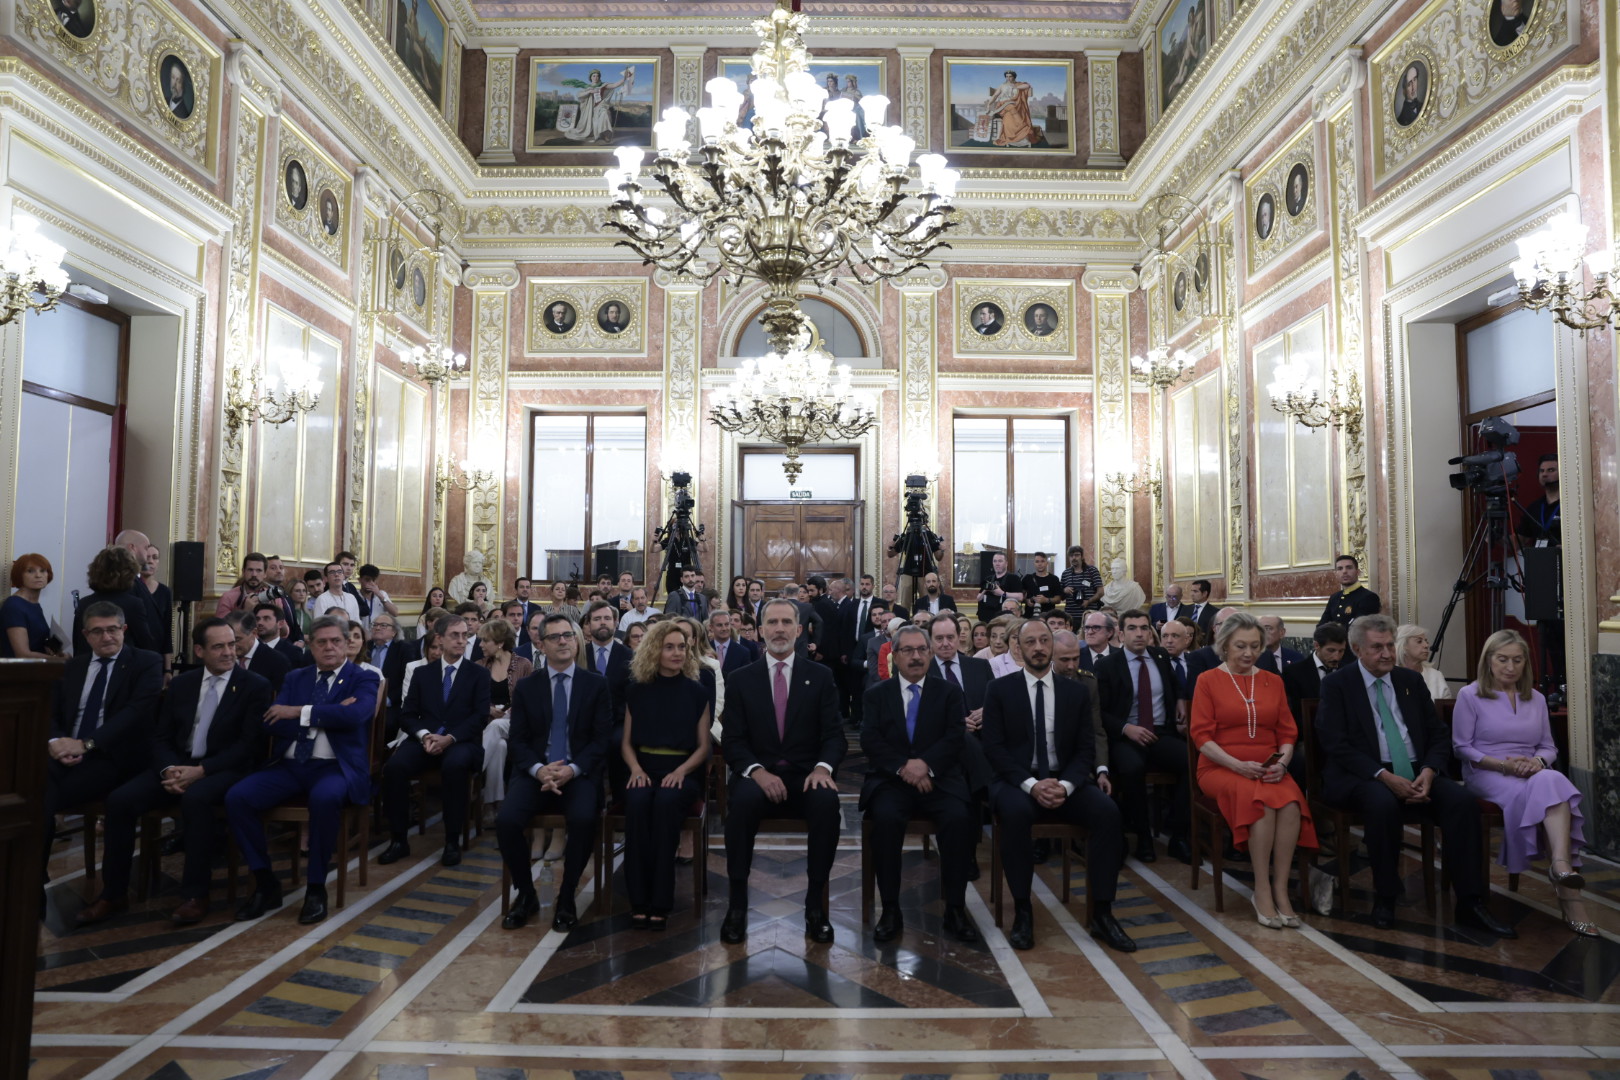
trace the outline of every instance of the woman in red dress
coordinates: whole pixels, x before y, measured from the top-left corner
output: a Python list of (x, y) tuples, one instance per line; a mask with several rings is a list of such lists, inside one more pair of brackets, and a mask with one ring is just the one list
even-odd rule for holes
[(1280, 676), (1256, 668), (1264, 636), (1257, 619), (1246, 613), (1232, 613), (1223, 623), (1213, 646), (1224, 662), (1197, 680), (1188, 735), (1201, 754), (1196, 775), (1201, 791), (1214, 798), (1233, 833), (1236, 848), (1249, 851), (1254, 875), (1253, 901), (1259, 923), (1269, 928), (1298, 927), (1301, 922), (1289, 903), (1288, 878), (1296, 846), (1318, 846), (1302, 792), (1286, 770), (1298, 735)]

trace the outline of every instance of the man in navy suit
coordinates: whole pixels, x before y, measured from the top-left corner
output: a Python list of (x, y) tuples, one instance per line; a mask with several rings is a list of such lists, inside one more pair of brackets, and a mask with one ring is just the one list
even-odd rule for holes
[(1200, 632), (1202, 645), (1209, 645), (1213, 640), (1215, 630), (1216, 610), (1210, 599), (1213, 587), (1211, 580), (1199, 578), (1189, 583), (1189, 600), (1191, 609), (1189, 613)]
[(1313, 632), (1313, 652), (1311, 656), (1287, 667), (1281, 674), (1290, 709), (1297, 723), (1304, 724), (1303, 703), (1307, 699), (1320, 700), (1322, 680), (1342, 666), (1347, 649), (1347, 629), (1342, 623), (1320, 623)]
[(1186, 837), (1190, 828), (1190, 805), (1187, 779), (1188, 752), (1185, 733), (1189, 705), (1179, 688), (1169, 655), (1151, 645), (1152, 625), (1147, 613), (1133, 609), (1121, 615), (1123, 647), (1114, 651), (1094, 668), (1102, 701), (1102, 717), (1110, 735), (1109, 760), (1114, 784), (1118, 787), (1127, 828), (1137, 835), (1136, 857), (1147, 863), (1156, 858), (1148, 812), (1145, 777), (1150, 768), (1177, 777), (1165, 821), (1168, 853), (1186, 862), (1191, 859)]
[(156, 653), (125, 646), (126, 619), (122, 608), (108, 600), (87, 604), (82, 613), (82, 632), (90, 647), (69, 660), (53, 694), (44, 814), (44, 836), (41, 865), (48, 862), (55, 831), (55, 814), (103, 799), (144, 767), (163, 685), (162, 658)]
[(268, 681), (237, 666), (234, 632), (224, 619), (206, 618), (192, 632), (193, 654), (204, 665), (175, 676), (164, 695), (147, 766), (106, 798), (103, 889), (98, 899), (78, 914), (78, 925), (91, 925), (126, 909), (137, 827), (144, 814), (178, 805), (185, 854), (180, 904), (171, 917), (176, 926), (197, 923), (207, 914), (215, 809), (222, 806), (228, 789), (258, 766), (263, 749), (263, 716), (273, 697)]
[(724, 609), (717, 609), (711, 612), (708, 622), (708, 631), (720, 663), (722, 677), (729, 677), (731, 673), (758, 660), (759, 654), (755, 643), (736, 637), (732, 611)]
[(369, 742), (381, 684), (377, 674), (346, 661), (348, 617), (336, 614), (315, 619), (308, 637), (315, 664), (289, 673), (275, 702), (265, 714), (266, 728), (272, 738), (272, 765), (234, 784), (226, 796), (227, 817), (234, 837), (255, 879), (255, 890), (236, 912), (238, 922), (254, 919), (282, 905), (281, 885), (271, 870), (261, 813), (302, 796), (309, 809), (309, 840), (305, 899), (298, 921), (306, 925), (321, 921), (327, 916), (326, 876), (344, 802), (363, 806), (370, 801)]
[(260, 675), (270, 683), (273, 693), (278, 693), (291, 665), (274, 647), (262, 642), (259, 637), (259, 617), (255, 611), (232, 612), (226, 619), (234, 633), (239, 668)]
[(541, 910), (532, 877), (529, 840), (524, 833), (536, 813), (562, 813), (565, 818), (564, 872), (557, 891), (553, 928), (566, 933), (578, 923), (574, 894), (584, 868), (592, 856), (613, 729), (613, 701), (607, 678), (576, 665), (577, 640), (574, 622), (562, 614), (544, 616), (540, 641), (546, 663), (518, 683), (513, 693), (508, 740), (511, 778), (495, 824), (499, 846), (518, 895), (501, 925), (507, 929), (518, 929)]
[(491, 680), (487, 669), (466, 658), (470, 628), (464, 618), (452, 615), (439, 619), (433, 627), (441, 650), (440, 658), (418, 668), (400, 710), (399, 726), (408, 736), (390, 755), (382, 771), (381, 790), (392, 841), (377, 860), (386, 866), (409, 855), (410, 783), (412, 779), (437, 767), (441, 771), (445, 840), (440, 863), (447, 867), (459, 865), (462, 855), (460, 843), (467, 812), (471, 779), (484, 765), (482, 734), (490, 715)]
[(864, 693), (861, 744), (870, 764), (859, 803), (872, 823), (872, 847), (883, 911), (873, 931), (876, 942), (894, 941), (904, 927), (899, 902), (901, 856), (907, 822), (916, 815), (932, 819), (939, 842), (940, 891), (944, 904), (943, 930), (965, 944), (979, 941), (979, 934), (965, 910), (967, 871), (979, 818), (960, 761), (965, 735), (963, 694), (959, 688), (931, 674), (931, 646), (923, 629), (907, 625), (896, 634), (892, 649), (898, 676), (876, 684)]
[(1118, 624), (1115, 616), (1103, 611), (1086, 612), (1082, 620), (1080, 634), (1082, 645), (1079, 667), (1096, 675), (1098, 665), (1116, 651), (1112, 645), (1112, 640)]
[(701, 621), (707, 617), (709, 609), (707, 597), (696, 587), (697, 572), (689, 567), (681, 571), (680, 579), (681, 587), (678, 592), (666, 599), (665, 607), (670, 613), (684, 615)]
[(307, 654), (289, 637), (282, 637), (282, 628), (287, 625), (282, 607), (277, 602), (263, 601), (253, 606), (254, 633), (262, 647), (267, 647), (287, 662), (288, 669), (304, 665)]
[(587, 640), (584, 659), (587, 670), (603, 676), (608, 680), (612, 701), (615, 727), (621, 723), (624, 711), (625, 691), (628, 681), (633, 652), (616, 637), (616, 629), (619, 616), (616, 606), (605, 600), (595, 600), (587, 607), (583, 629)]
[(1395, 620), (1379, 614), (1359, 617), (1349, 629), (1349, 644), (1358, 661), (1322, 678), (1316, 732), (1323, 760), (1323, 796), (1328, 803), (1361, 815), (1376, 890), (1371, 918), (1376, 928), (1392, 928), (1401, 884), (1399, 865), (1404, 824), (1412, 816), (1437, 823), (1443, 831), (1443, 857), (1456, 893), (1455, 923), (1512, 939), (1518, 935), (1487, 909), (1488, 882), (1481, 865), (1480, 817), (1476, 797), (1446, 776), (1452, 753), (1451, 735), (1439, 717), (1421, 675), (1395, 664)]
[(1280, 676), (1287, 666), (1303, 659), (1302, 655), (1295, 650), (1283, 647), (1282, 642), (1287, 631), (1284, 622), (1279, 616), (1269, 615), (1260, 617), (1259, 621), (1264, 635), (1264, 641), (1257, 666)]
[(1151, 605), (1149, 613), (1152, 626), (1156, 629), (1164, 624), (1190, 612), (1182, 602), (1183, 590), (1179, 583), (1171, 583), (1165, 588), (1165, 601)]
[(1007, 942), (1022, 951), (1034, 947), (1031, 887), (1035, 862), (1031, 829), (1037, 819), (1067, 822), (1087, 828), (1087, 888), (1094, 907), (1090, 932), (1118, 951), (1135, 951), (1137, 946), (1110, 912), (1125, 849), (1120, 810), (1094, 781), (1094, 734), (1090, 729), (1089, 687), (1079, 680), (1056, 677), (1051, 665), (1052, 635), (1044, 621), (1030, 620), (1018, 629), (1024, 668), (994, 681), (987, 691), (981, 741), (996, 778), (990, 796), (1001, 826), (1003, 868), (1014, 903), (1014, 918)]
[(819, 944), (831, 943), (834, 934), (822, 901), (839, 839), (840, 813), (835, 771), (848, 746), (838, 711), (838, 693), (830, 670), (795, 651), (800, 632), (798, 604), (781, 598), (766, 603), (761, 633), (768, 655), (727, 679), (721, 748), (732, 773), (725, 830), (730, 896), (721, 929), (722, 941), (733, 945), (745, 941), (749, 877), (758, 825), (766, 817), (804, 819), (808, 830), (806, 935)]

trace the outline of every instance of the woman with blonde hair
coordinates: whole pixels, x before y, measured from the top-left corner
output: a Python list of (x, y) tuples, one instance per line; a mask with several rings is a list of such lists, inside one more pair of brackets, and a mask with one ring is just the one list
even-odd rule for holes
[(702, 792), (702, 766), (710, 752), (710, 711), (708, 693), (696, 678), (700, 667), (693, 624), (683, 619), (654, 623), (632, 660), (624, 693), (625, 709), (620, 751), (630, 773), (625, 792), (625, 875), (633, 929), (664, 930), (673, 905), (675, 857), (684, 817)]
[(1431, 651), (1428, 630), (1416, 624), (1402, 624), (1396, 629), (1395, 652), (1398, 664), (1416, 672), (1422, 676), (1431, 696), (1435, 700), (1451, 699), (1452, 691), (1444, 675), (1429, 662)]
[(1551, 767), (1557, 756), (1545, 697), (1534, 689), (1534, 676), (1527, 643), (1515, 630), (1500, 630), (1484, 643), (1475, 681), (1459, 690), (1451, 726), (1455, 753), (1463, 761), (1464, 787), (1477, 796), (1500, 806), (1504, 823), (1500, 863), (1511, 873), (1522, 873), (1535, 858), (1546, 857), (1567, 927), (1581, 936), (1600, 936), (1588, 918), (1580, 894), (1585, 879), (1573, 861), (1584, 846), (1581, 792), (1560, 772)]

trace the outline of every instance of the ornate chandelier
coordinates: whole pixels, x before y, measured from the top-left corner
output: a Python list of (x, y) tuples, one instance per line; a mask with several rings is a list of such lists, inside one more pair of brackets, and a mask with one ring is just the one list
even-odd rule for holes
[(860, 437), (875, 421), (875, 408), (867, 396), (852, 389), (849, 365), (833, 365), (833, 358), (818, 345), (743, 361), (733, 382), (716, 393), (710, 415), (713, 422), (728, 432), (784, 445), (786, 452), (784, 467), (790, 486), (795, 486), (803, 467), (798, 455), (802, 446), (829, 438), (850, 439)]
[(466, 354), (431, 341), (428, 345), (413, 345), (405, 349), (400, 355), (401, 364), (419, 381), (434, 386), (443, 386), (453, 381), (464, 379), (468, 376), (468, 359)]
[[(734, 285), (757, 279), (770, 287), (762, 324), (778, 354), (810, 346), (809, 322), (798, 306), (806, 282), (827, 286), (845, 272), (864, 285), (906, 274), (941, 245), (959, 176), (938, 153), (918, 156), (919, 188), (905, 191), (915, 141), (896, 125), (884, 125), (889, 99), (877, 94), (862, 96), (859, 107), (868, 135), (852, 142), (858, 118), (854, 101), (829, 96), (810, 71), (811, 57), (802, 40), (805, 18), (779, 0), (776, 11), (753, 25), (763, 41), (752, 58), (752, 79), (747, 97), (730, 78), (717, 77), (706, 84), (711, 104), (696, 113), (701, 142), (694, 157), (688, 138), (690, 115), (679, 107), (669, 108), (654, 128), (657, 147), (651, 173), (670, 206), (647, 205), (639, 178), (645, 151), (623, 146), (617, 152), (620, 167), (605, 172), (612, 200), (605, 225), (625, 235), (619, 242), (664, 271), (705, 281), (719, 275)], [(752, 98), (751, 125), (741, 127), (743, 106)]]
[(1274, 410), (1293, 419), (1300, 425), (1312, 430), (1331, 426), (1353, 435), (1360, 431), (1363, 415), (1359, 380), (1353, 370), (1342, 384), (1336, 370), (1330, 376), (1326, 395), (1319, 389), (1308, 386), (1308, 365), (1294, 362), (1277, 364), (1274, 379), (1267, 388)]
[(301, 352), (290, 348), (278, 351), (277, 364), (285, 390), (278, 390), (276, 376), (266, 375), (261, 393), (256, 373), (234, 367), (228, 376), (223, 411), (226, 424), (233, 428), (243, 427), (257, 419), (274, 426), (289, 422), (302, 412), (311, 412), (318, 407), (323, 386), (318, 367)]
[(61, 267), (65, 249), (40, 234), (33, 219), (14, 213), (12, 227), (0, 230), (0, 327), (31, 311), (43, 313), (54, 309), (69, 283), (67, 273)]
[(1167, 345), (1161, 344), (1148, 349), (1146, 356), (1136, 355), (1131, 358), (1130, 363), (1133, 372), (1142, 377), (1155, 389), (1166, 389), (1191, 372), (1196, 364), (1194, 358), (1184, 349), (1170, 349)]
[(1518, 241), (1520, 258), (1512, 265), (1523, 305), (1532, 310), (1549, 309), (1562, 324), (1581, 332), (1611, 326), (1620, 330), (1620, 299), (1610, 287), (1615, 253), (1599, 249), (1584, 257), (1593, 279), (1593, 286), (1587, 290), (1582, 271), (1582, 253), (1586, 247), (1588, 228), (1568, 211), (1551, 221), (1547, 230)]

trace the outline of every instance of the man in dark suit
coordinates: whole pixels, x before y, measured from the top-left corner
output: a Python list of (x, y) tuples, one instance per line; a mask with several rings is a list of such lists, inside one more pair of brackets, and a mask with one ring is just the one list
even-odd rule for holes
[(527, 577), (519, 577), (515, 579), (513, 598), (522, 604), (523, 609), (519, 625), (520, 631), (519, 635), (520, 642), (524, 637), (521, 628), (526, 628), (532, 618), (543, 612), (543, 605), (531, 599), (533, 589), (532, 580)]
[(622, 722), (625, 704), (625, 689), (628, 682), (633, 652), (616, 638), (616, 628), (619, 615), (615, 606), (604, 600), (595, 600), (587, 607), (583, 629), (587, 639), (584, 659), (586, 670), (602, 675), (608, 680), (612, 701), (614, 723), (616, 727)]
[(872, 822), (872, 848), (883, 911), (874, 929), (874, 939), (882, 944), (896, 939), (903, 927), (899, 901), (900, 865), (907, 821), (918, 815), (932, 820), (939, 842), (940, 890), (944, 905), (943, 931), (968, 944), (979, 940), (979, 934), (965, 911), (966, 870), (979, 820), (961, 764), (965, 711), (961, 689), (930, 675), (931, 651), (927, 636), (919, 627), (902, 627), (892, 645), (898, 675), (875, 686), (864, 694), (861, 744), (870, 764), (859, 804)]
[(437, 767), (441, 771), (445, 840), (440, 863), (446, 867), (459, 865), (462, 854), (460, 844), (468, 806), (471, 777), (483, 768), (482, 732), (490, 717), (491, 680), (487, 669), (466, 658), (470, 629), (465, 619), (455, 615), (443, 617), (433, 626), (440, 648), (440, 658), (417, 669), (401, 707), (399, 725), (408, 737), (395, 748), (382, 769), (381, 788), (391, 841), (377, 861), (385, 866), (409, 855), (410, 783), (412, 779)]
[(1198, 679), (1202, 673), (1218, 668), (1223, 661), (1215, 648), (1214, 642), (1227, 618), (1238, 609), (1232, 607), (1224, 607), (1215, 612), (1207, 636), (1208, 643), (1187, 655), (1187, 679), (1188, 685), (1187, 696), (1190, 701), (1195, 690)]
[(745, 940), (749, 876), (759, 822), (766, 817), (803, 818), (808, 826), (806, 934), (819, 944), (831, 943), (834, 934), (822, 899), (839, 842), (840, 813), (835, 771), (847, 747), (838, 712), (837, 693), (830, 670), (797, 653), (795, 646), (801, 631), (797, 604), (777, 599), (766, 604), (760, 633), (768, 655), (726, 680), (722, 751), (732, 773), (725, 833), (730, 896), (721, 931), (722, 941), (736, 945)]
[(691, 617), (701, 621), (707, 617), (709, 606), (708, 600), (696, 586), (697, 572), (690, 568), (684, 568), (680, 575), (681, 589), (666, 599), (665, 608), (667, 612)]
[(1126, 828), (1137, 835), (1136, 857), (1147, 863), (1155, 860), (1153, 835), (1148, 813), (1145, 778), (1148, 771), (1164, 772), (1176, 778), (1166, 816), (1167, 852), (1184, 862), (1191, 859), (1186, 837), (1191, 824), (1187, 774), (1188, 750), (1185, 734), (1189, 703), (1181, 696), (1169, 656), (1161, 649), (1151, 647), (1152, 629), (1148, 614), (1136, 608), (1122, 614), (1123, 648), (1114, 651), (1094, 669), (1102, 699), (1103, 721), (1110, 733), (1109, 760), (1114, 782), (1119, 787)]
[(912, 613), (905, 605), (899, 602), (898, 595), (898, 590), (895, 584), (887, 581), (880, 590), (881, 599), (887, 604), (891, 613), (899, 616), (903, 619), (910, 619)]
[[(795, 640), (795, 649), (800, 657), (813, 657), (815, 647), (823, 638), (823, 625), (822, 618), (811, 603), (804, 599), (801, 587), (794, 583), (788, 583), (781, 590), (780, 598), (788, 599), (794, 605), (797, 612), (801, 632)], [(763, 634), (763, 604), (757, 624)]]
[(1443, 857), (1456, 893), (1455, 923), (1511, 939), (1517, 932), (1493, 916), (1485, 903), (1489, 885), (1482, 868), (1480, 819), (1476, 797), (1445, 776), (1452, 754), (1451, 739), (1419, 674), (1396, 665), (1394, 619), (1378, 614), (1359, 617), (1350, 629), (1350, 646), (1358, 661), (1323, 678), (1315, 728), (1323, 759), (1323, 796), (1328, 803), (1360, 814), (1374, 879), (1373, 926), (1383, 930), (1394, 926), (1395, 904), (1401, 890), (1399, 863), (1404, 822), (1413, 817), (1438, 823), (1443, 833)]
[[(964, 698), (964, 724), (968, 737), (964, 739), (962, 757), (963, 770), (974, 798), (975, 814), (979, 813), (983, 793), (987, 792), (995, 776), (986, 758), (979, 738), (982, 727), (985, 694), (994, 677), (988, 661), (974, 658), (961, 652), (960, 628), (955, 618), (934, 618), (927, 628), (933, 657), (929, 673), (962, 690)], [(983, 830), (976, 827), (972, 835), (973, 850), (969, 854), (967, 874), (970, 881), (979, 879), (976, 849)]]
[(860, 679), (863, 699), (865, 690), (874, 680), (872, 675), (877, 650), (872, 647), (873, 641), (886, 641), (886, 627), (890, 614), (887, 603), (875, 597), (865, 606), (867, 617), (856, 636), (854, 648), (851, 655), (851, 663)]
[(536, 668), (544, 663), (544, 650), (541, 644), (542, 627), (545, 616), (541, 611), (530, 615), (524, 625), (524, 632), (519, 635), (519, 640), (514, 650), (514, 654), (529, 660)]
[(953, 596), (943, 591), (940, 577), (937, 573), (931, 572), (924, 576), (922, 594), (914, 598), (916, 612), (926, 612), (936, 615), (943, 611), (956, 611), (957, 607)]
[(518, 683), (513, 693), (508, 740), (511, 779), (495, 823), (500, 850), (518, 894), (501, 926), (517, 930), (541, 910), (534, 887), (527, 829), (536, 813), (561, 813), (565, 818), (564, 871), (558, 886), (553, 928), (566, 933), (578, 922), (574, 895), (585, 866), (592, 856), (614, 723), (612, 694), (607, 678), (576, 665), (577, 641), (571, 620), (559, 613), (544, 617), (540, 641), (546, 663)]
[(1093, 772), (1099, 788), (1106, 795), (1112, 795), (1113, 789), (1109, 766), (1110, 758), (1109, 735), (1101, 714), (1101, 694), (1096, 675), (1080, 667), (1079, 658), (1082, 646), (1073, 631), (1054, 631), (1052, 668), (1059, 677), (1077, 679), (1086, 685), (1091, 705), (1091, 726), (1095, 733), (1095, 754)]
[(828, 595), (828, 585), (825, 577), (813, 576), (807, 579), (801, 596), (814, 611), (817, 618), (815, 624), (816, 631), (811, 640), (811, 655), (833, 669), (836, 680), (838, 648), (841, 638), (840, 619), (836, 601)]
[(108, 600), (86, 604), (82, 612), (82, 632), (90, 647), (70, 658), (53, 693), (44, 812), (44, 840), (40, 865), (48, 863), (56, 823), (54, 815), (105, 798), (145, 766), (163, 685), (162, 658), (157, 654), (125, 645), (126, 618), (123, 609)]
[(253, 633), (258, 639), (260, 647), (269, 649), (286, 662), (289, 669), (304, 665), (305, 651), (294, 644), (290, 637), (282, 637), (282, 629), (286, 624), (282, 607), (275, 601), (261, 601), (253, 606), (252, 611), (254, 622)]
[(1213, 638), (1216, 610), (1210, 600), (1212, 589), (1212, 583), (1209, 579), (1198, 578), (1189, 583), (1188, 590), (1189, 601), (1192, 609), (1190, 613), (1201, 634), (1200, 645), (1209, 645)]
[(224, 619), (206, 618), (192, 630), (193, 655), (203, 665), (174, 677), (164, 696), (146, 767), (107, 796), (102, 891), (98, 899), (78, 914), (78, 925), (91, 925), (126, 909), (137, 827), (144, 814), (178, 805), (185, 854), (180, 904), (171, 917), (176, 926), (198, 923), (207, 913), (216, 807), (222, 807), (227, 790), (259, 765), (263, 749), (263, 716), (274, 696), (266, 679), (237, 667), (234, 633)]
[(1302, 702), (1308, 699), (1320, 699), (1321, 680), (1341, 667), (1347, 648), (1347, 630), (1341, 623), (1321, 623), (1313, 633), (1313, 655), (1285, 668), (1282, 677), (1290, 708), (1297, 725), (1304, 723)]
[(1303, 659), (1302, 655), (1294, 649), (1284, 647), (1282, 643), (1286, 634), (1285, 622), (1278, 616), (1268, 615), (1259, 617), (1259, 622), (1264, 634), (1264, 640), (1261, 654), (1257, 663), (1258, 668), (1280, 675), (1287, 666)]
[(732, 673), (758, 660), (759, 652), (755, 643), (736, 637), (732, 612), (724, 608), (711, 611), (708, 622), (708, 631), (721, 666), (722, 677), (729, 677)]
[(288, 661), (271, 646), (262, 643), (258, 635), (259, 617), (254, 610), (232, 613), (226, 618), (234, 633), (239, 668), (264, 677), (271, 685), (273, 693), (278, 693), (290, 667)]
[(1171, 583), (1165, 588), (1165, 601), (1151, 605), (1149, 613), (1151, 622), (1155, 629), (1189, 611), (1182, 602), (1183, 590), (1179, 583)]
[(1184, 614), (1168, 621), (1158, 628), (1161, 646), (1170, 659), (1172, 674), (1175, 681), (1178, 696), (1191, 701), (1191, 683), (1188, 662), (1198, 630), (1189, 617)]
[(1118, 625), (1115, 617), (1104, 611), (1086, 612), (1081, 625), (1081, 639), (1083, 646), (1080, 657), (1080, 667), (1095, 674), (1099, 665), (1116, 651), (1110, 643)]
[(369, 742), (380, 689), (378, 675), (346, 661), (348, 620), (342, 615), (317, 618), (308, 637), (315, 664), (289, 673), (275, 702), (265, 714), (266, 729), (272, 737), (272, 765), (239, 781), (226, 795), (226, 810), (232, 832), (255, 879), (255, 890), (236, 912), (237, 921), (253, 920), (282, 905), (281, 885), (270, 868), (262, 812), (302, 796), (309, 810), (307, 890), (298, 922), (306, 925), (322, 921), (327, 915), (326, 877), (344, 803), (366, 805), (370, 799)]
[(1087, 849), (1087, 887), (1095, 915), (1089, 931), (1117, 951), (1135, 951), (1136, 945), (1111, 913), (1124, 846), (1120, 813), (1115, 803), (1098, 788), (1093, 778), (1094, 734), (1089, 728), (1088, 688), (1077, 680), (1057, 678), (1051, 667), (1052, 637), (1046, 623), (1032, 620), (1019, 627), (1019, 643), (1025, 667), (992, 682), (986, 694), (981, 741), (996, 778), (990, 796), (1000, 823), (1004, 871), (1014, 903), (1014, 920), (1007, 941), (1016, 949), (1027, 950), (1034, 946), (1033, 917), (1030, 895), (1034, 864), (1031, 828), (1037, 820), (1057, 820), (1085, 827), (1089, 834)]

